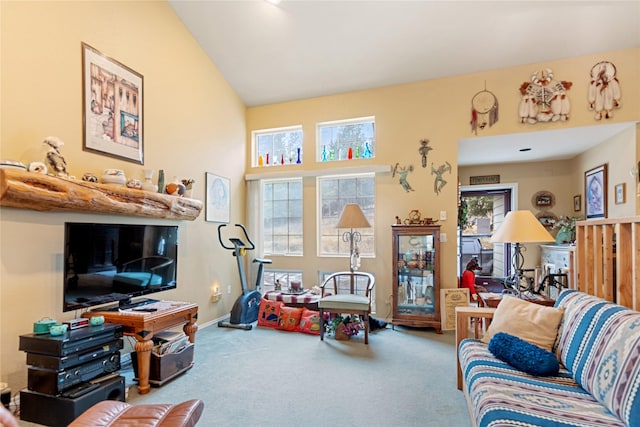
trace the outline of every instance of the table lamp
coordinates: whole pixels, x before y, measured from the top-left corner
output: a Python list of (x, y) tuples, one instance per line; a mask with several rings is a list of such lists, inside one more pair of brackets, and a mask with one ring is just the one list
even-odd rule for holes
[(358, 204), (346, 204), (342, 212), (337, 225), (336, 228), (346, 228), (351, 229), (343, 234), (343, 241), (350, 243), (350, 271), (353, 272), (359, 268), (359, 252), (357, 244), (361, 241), (361, 234), (357, 231), (353, 231), (357, 228), (367, 228), (371, 227)]
[[(490, 240), (491, 243), (513, 243), (513, 249), (512, 264), (514, 271), (512, 277), (514, 287), (517, 293), (520, 294), (520, 282), (524, 276), (524, 260), (523, 249), (520, 243), (547, 242), (555, 242), (554, 238), (544, 227), (531, 211), (525, 210), (511, 211), (507, 213), (502, 223), (492, 236)], [(534, 291), (533, 285), (530, 284), (523, 290), (528, 291)]]

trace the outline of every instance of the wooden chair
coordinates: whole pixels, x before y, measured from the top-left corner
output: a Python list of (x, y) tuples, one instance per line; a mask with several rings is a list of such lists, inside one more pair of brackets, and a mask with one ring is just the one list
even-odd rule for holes
[(372, 291), (375, 284), (375, 279), (372, 274), (364, 272), (346, 272), (337, 272), (328, 276), (321, 285), (321, 297), (318, 303), (319, 313), (321, 321), (320, 337), (323, 341), (326, 326), (326, 322), (324, 318), (324, 313), (332, 314), (348, 314), (361, 316), (364, 324), (364, 342), (368, 345), (369, 321), (369, 316), (371, 309), (371, 305)]

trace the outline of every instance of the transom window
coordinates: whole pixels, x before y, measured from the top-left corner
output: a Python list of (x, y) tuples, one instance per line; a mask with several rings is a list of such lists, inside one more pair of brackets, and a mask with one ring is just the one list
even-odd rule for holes
[(253, 148), (252, 163), (252, 167), (277, 166), (295, 164), (302, 164), (302, 147), (303, 137), (302, 126), (294, 126), (289, 127), (252, 131), (252, 144)]
[(343, 233), (350, 230), (335, 228), (345, 204), (357, 203), (361, 208), (365, 216), (372, 227), (356, 230), (361, 233), (361, 240), (358, 244), (361, 257), (372, 257), (376, 254), (374, 244), (375, 240), (374, 225), (375, 203), (375, 174), (361, 174), (317, 177), (319, 219), (318, 224), (318, 256), (338, 256), (350, 257), (350, 243), (343, 240)]
[(353, 119), (318, 123), (317, 128), (316, 160), (320, 162), (362, 159), (375, 157), (375, 117), (366, 117)]
[(262, 181), (263, 230), (263, 247), (265, 255), (303, 255), (303, 220), (302, 177), (293, 179), (269, 180)]

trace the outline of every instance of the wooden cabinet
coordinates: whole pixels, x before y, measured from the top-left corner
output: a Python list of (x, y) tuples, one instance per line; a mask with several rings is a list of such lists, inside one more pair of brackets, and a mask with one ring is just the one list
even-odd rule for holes
[(392, 301), (393, 306), (392, 325), (402, 325), (416, 327), (430, 327), (435, 329), (437, 333), (441, 333), (440, 304), (440, 226), (434, 225), (425, 226), (421, 225), (392, 225), (393, 284)]

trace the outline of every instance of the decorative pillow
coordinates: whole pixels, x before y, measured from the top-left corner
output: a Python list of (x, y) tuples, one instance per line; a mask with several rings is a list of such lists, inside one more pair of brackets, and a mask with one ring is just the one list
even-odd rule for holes
[(493, 336), (499, 332), (504, 332), (538, 346), (548, 351), (553, 347), (565, 309), (545, 306), (526, 301), (516, 297), (504, 295), (495, 312), (494, 317), (488, 329), (481, 340), (488, 344)]
[(557, 375), (559, 371), (559, 363), (557, 357), (551, 352), (529, 343), (517, 337), (501, 332), (499, 332), (491, 338), (488, 348), (496, 357), (521, 371), (537, 376), (546, 376)]
[(304, 308), (301, 315), (300, 322), (298, 326), (297, 331), (314, 335), (320, 335), (320, 321), (319, 312), (311, 310)]
[(276, 328), (278, 327), (278, 320), (280, 315), (280, 311), (283, 303), (279, 301), (272, 301), (262, 298), (260, 304), (258, 315), (258, 321), (257, 325), (260, 326)]
[(279, 316), (277, 329), (285, 330), (290, 331), (296, 331), (300, 322), (301, 317), (302, 313), (302, 308), (289, 307), (283, 304), (280, 309), (280, 314)]

